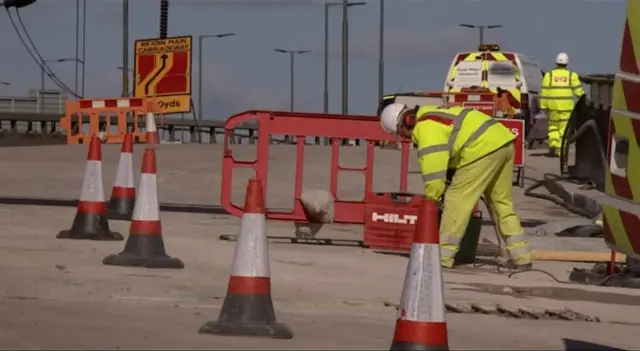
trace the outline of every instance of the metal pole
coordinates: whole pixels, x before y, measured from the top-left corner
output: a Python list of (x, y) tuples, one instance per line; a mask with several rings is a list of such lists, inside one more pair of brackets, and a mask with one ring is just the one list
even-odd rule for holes
[(203, 118), (202, 88), (203, 84), (202, 79), (203, 74), (202, 73), (203, 47), (202, 49), (204, 36), (200, 35), (198, 39), (198, 96), (198, 118), (201, 122)]
[(330, 4), (326, 2), (325, 6), (324, 19), (324, 97), (323, 112), (328, 115), (329, 111), (329, 98), (328, 85), (329, 77), (328, 79), (329, 71), (329, 66), (328, 62), (329, 58), (328, 56), (329, 46), (329, 10)]
[(384, 0), (379, 0), (380, 4), (379, 12), (379, 54), (378, 77), (378, 98), (382, 99), (384, 92), (384, 6)]
[(79, 81), (78, 82), (79, 64), (79, 51), (80, 33), (79, 29), (80, 13), (80, 0), (76, 0), (76, 22), (75, 45), (75, 78), (74, 92), (77, 96), (79, 91), (78, 89)]
[(122, 78), (123, 84), (122, 97), (128, 97), (129, 87), (128, 75), (129, 71), (129, 54), (128, 49), (129, 43), (129, 0), (123, 0), (123, 33), (122, 46), (123, 58), (122, 56), (123, 64), (123, 74)]
[(45, 89), (45, 78), (44, 61), (43, 64), (41, 67), (41, 91), (44, 91)]
[(81, 93), (81, 97), (84, 97), (85, 93), (85, 83), (86, 61), (86, 16), (87, 12), (86, 7), (86, 0), (83, 0), (83, 18), (82, 47), (82, 70)]
[(348, 115), (348, 4), (347, 0), (343, 0), (342, 3), (343, 14), (342, 23), (342, 106), (341, 110), (343, 115)]
[(294, 68), (295, 62), (295, 52), (290, 52), (290, 112), (294, 112), (294, 82), (295, 82), (294, 78), (295, 72)]

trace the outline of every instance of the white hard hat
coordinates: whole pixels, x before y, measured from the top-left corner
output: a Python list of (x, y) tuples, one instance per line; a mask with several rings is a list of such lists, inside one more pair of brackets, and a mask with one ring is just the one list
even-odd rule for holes
[(396, 134), (397, 130), (398, 120), (401, 114), (406, 108), (406, 104), (396, 103), (392, 103), (385, 107), (382, 111), (380, 117), (380, 124), (383, 130), (388, 133), (392, 134)]
[(569, 57), (567, 53), (561, 52), (563, 53), (559, 53), (556, 58), (556, 64), (565, 65), (567, 65), (569, 62)]

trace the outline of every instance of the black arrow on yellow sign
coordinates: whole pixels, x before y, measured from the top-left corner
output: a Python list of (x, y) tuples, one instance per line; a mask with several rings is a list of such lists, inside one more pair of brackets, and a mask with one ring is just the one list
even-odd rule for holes
[(163, 54), (161, 57), (161, 66), (152, 77), (146, 84), (145, 87), (145, 95), (149, 97), (150, 91), (150, 87), (154, 84), (157, 77), (163, 72), (166, 67), (166, 63), (168, 58), (168, 54)]

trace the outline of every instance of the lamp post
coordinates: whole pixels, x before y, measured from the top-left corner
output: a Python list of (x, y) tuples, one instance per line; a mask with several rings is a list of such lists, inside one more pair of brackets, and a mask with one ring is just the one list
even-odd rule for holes
[(10, 82), (4, 81), (0, 81), (0, 85), (6, 86), (10, 86), (11, 84)]
[(223, 33), (221, 34), (207, 34), (198, 36), (198, 120), (202, 121), (203, 117), (202, 89), (203, 83), (202, 75), (203, 57), (203, 45), (204, 39), (211, 38), (221, 38), (231, 36), (235, 36), (235, 33)]
[[(130, 68), (125, 70), (124, 67), (121, 66), (117, 66), (116, 69), (120, 70), (126, 73), (127, 75), (127, 80), (129, 76), (128, 74), (131, 73), (133, 76), (134, 72), (132, 68), (131, 70)], [(127, 97), (133, 95), (133, 92), (127, 92)]]
[[(64, 58), (47, 60), (43, 60), (43, 63), (57, 63), (71, 62), (75, 62), (83, 65), (84, 67), (84, 61), (80, 59), (73, 57), (75, 58)], [(44, 67), (45, 65), (43, 64), (41, 68), (41, 90), (42, 92), (45, 88), (45, 71)], [(74, 91), (75, 95), (79, 95), (77, 91)], [(76, 70), (76, 76), (78, 72)], [(77, 90), (77, 86), (76, 84), (76, 88)], [(84, 76), (83, 79), (84, 81)]]
[[(274, 51), (279, 53), (288, 54), (290, 58), (290, 111), (293, 112), (294, 110), (294, 100), (295, 94), (294, 96), (295, 72), (294, 68), (295, 64), (295, 55), (309, 53), (311, 50), (287, 50), (275, 48)], [(290, 141), (288, 134), (285, 138), (285, 143)]]
[(293, 112), (294, 110), (294, 91), (295, 73), (294, 69), (295, 61), (295, 55), (309, 53), (311, 50), (291, 50), (277, 49), (277, 48), (273, 50), (276, 52), (287, 54), (290, 56), (290, 111)]
[(342, 115), (348, 115), (348, 46), (349, 48), (348, 39), (348, 0), (343, 0), (342, 3), (342, 59), (341, 67), (342, 69), (341, 76), (341, 109)]
[[(86, 57), (86, 17), (87, 13), (86, 4), (86, 0), (83, 0), (83, 19), (82, 24), (83, 22), (82, 39), (82, 56), (81, 60), (85, 63)], [(83, 64), (81, 74), (82, 74), (81, 93), (81, 97), (84, 97), (85, 93), (85, 80), (86, 66), (87, 65)]]
[(379, 0), (379, 48), (378, 71), (378, 99), (381, 100), (384, 94), (384, 12), (385, 4), (384, 0)]
[[(328, 62), (329, 40), (329, 8), (335, 6), (342, 5), (342, 3), (325, 3), (324, 16), (324, 78), (324, 100), (323, 111), (326, 115), (329, 111), (329, 99), (328, 84), (329, 66)], [(352, 3), (347, 3), (347, 7), (366, 5), (366, 2), (350, 2)]]
[(500, 28), (504, 26), (499, 24), (489, 25), (481, 25), (463, 24), (459, 24), (459, 26), (467, 28), (478, 29), (479, 31), (479, 45), (485, 44), (484, 43), (484, 30), (487, 29), (491, 29)]
[(125, 97), (129, 96), (129, 82), (128, 78), (129, 60), (129, 50), (128, 52), (129, 44), (129, 0), (122, 0), (123, 9), (122, 28), (122, 32), (123, 36), (122, 41), (122, 65), (123, 69), (122, 84), (122, 96)]

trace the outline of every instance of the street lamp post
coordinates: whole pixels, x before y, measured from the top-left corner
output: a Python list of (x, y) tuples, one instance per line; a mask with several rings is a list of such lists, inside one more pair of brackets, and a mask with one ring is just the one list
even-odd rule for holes
[[(294, 108), (295, 74), (294, 65), (295, 67), (295, 55), (309, 53), (311, 50), (287, 50), (275, 48), (274, 51), (279, 53), (288, 54), (290, 58), (290, 111), (293, 112)], [(285, 138), (285, 142), (289, 142), (289, 137), (288, 134)]]
[(479, 45), (485, 44), (484, 43), (484, 30), (487, 29), (491, 29), (500, 28), (504, 26), (499, 24), (491, 25), (479, 25), (463, 24), (459, 24), (459, 26), (467, 28), (478, 29), (479, 31)]
[(235, 36), (235, 33), (224, 33), (220, 34), (213, 34), (199, 35), (198, 38), (198, 92), (198, 120), (202, 122), (203, 116), (203, 107), (202, 96), (203, 76), (202, 72), (203, 60), (203, 45), (204, 39), (209, 38), (221, 38), (231, 36)]
[[(121, 66), (117, 66), (116, 69), (123, 71), (123, 75), (126, 71), (127, 77), (129, 77), (129, 74), (130, 72), (132, 76), (134, 74), (134, 70), (129, 68), (125, 70), (125, 68)], [(133, 92), (127, 92), (127, 96), (129, 96), (133, 95)]]
[(342, 51), (342, 74), (341, 81), (342, 89), (341, 109), (342, 115), (348, 115), (348, 46), (349, 48), (348, 39), (348, 0), (343, 0), (342, 3)]
[[(79, 62), (84, 68), (84, 61), (80, 59), (73, 57), (75, 58), (64, 58), (47, 60), (43, 60), (41, 67), (41, 88), (38, 94), (38, 105), (42, 111), (44, 107), (44, 103), (42, 97), (42, 93), (45, 89), (45, 67), (46, 63), (55, 63), (72, 62), (76, 62), (76, 67)], [(77, 84), (74, 93), (76, 96), (80, 96), (77, 90)], [(76, 83), (77, 81), (77, 76), (78, 72), (77, 69), (75, 73), (76, 77)], [(84, 80), (84, 74), (82, 79)]]
[[(61, 58), (59, 59), (43, 60), (43, 64), (41, 68), (41, 90), (42, 92), (45, 88), (45, 64), (48, 63), (56, 63), (71, 62), (75, 62), (83, 65), (84, 67), (84, 61), (80, 59), (76, 58)], [(74, 91), (75, 95), (79, 95), (77, 91)]]
[[(324, 99), (323, 112), (328, 115), (329, 109), (329, 99), (328, 84), (329, 66), (328, 62), (329, 40), (329, 8), (335, 6), (342, 5), (342, 3), (325, 3), (324, 16), (324, 78)], [(352, 2), (347, 4), (348, 7), (365, 5), (367, 2)]]
[[(86, 0), (83, 0), (83, 19), (82, 24), (83, 22), (82, 39), (82, 59), (83, 63), (86, 59), (86, 17), (87, 13), (86, 4)], [(83, 64), (81, 74), (82, 74), (81, 93), (81, 97), (84, 97), (85, 93), (85, 80), (86, 66), (87, 65)]]
[(122, 32), (123, 36), (122, 41), (122, 64), (124, 68), (123, 70), (122, 83), (122, 96), (126, 98), (129, 94), (129, 82), (128, 78), (129, 60), (129, 0), (122, 0), (123, 9), (122, 10)]
[(385, 7), (384, 0), (379, 0), (379, 49), (378, 72), (378, 99), (381, 100), (384, 94), (384, 9)]

